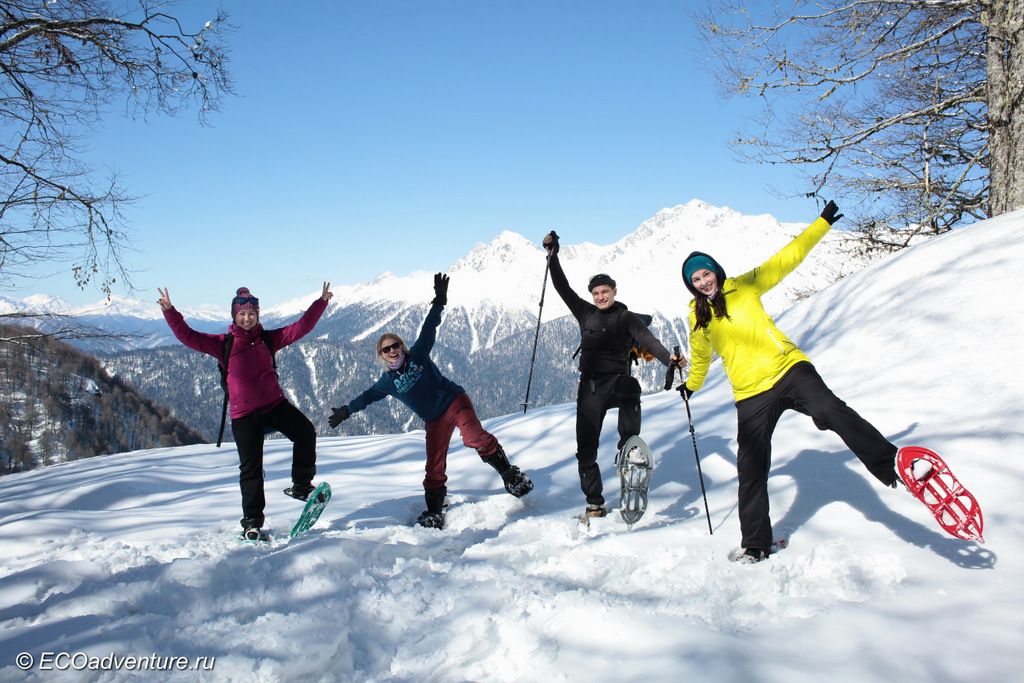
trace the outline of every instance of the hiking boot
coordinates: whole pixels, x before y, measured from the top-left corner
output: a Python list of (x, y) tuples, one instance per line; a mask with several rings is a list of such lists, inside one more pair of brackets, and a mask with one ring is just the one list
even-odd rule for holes
[(424, 494), (427, 512), (438, 513), (443, 513), (444, 505), (447, 490), (445, 486), (435, 488), (425, 489)]
[(481, 456), (482, 460), (496, 470), (501, 477), (506, 491), (517, 498), (524, 496), (534, 489), (532, 480), (516, 466), (511, 465), (501, 445), (491, 456)]
[(488, 456), (481, 455), (481, 460), (493, 468), (504, 478), (505, 475), (512, 467), (503, 448), (499, 445), (496, 451), (492, 454)]
[(285, 489), (284, 493), (289, 496), (304, 502), (307, 501), (310, 494), (315, 488), (309, 483), (300, 484), (298, 483), (294, 483), (291, 487)]
[(525, 496), (533, 490), (534, 485), (531, 479), (516, 466), (512, 466), (502, 476), (505, 490), (513, 496), (519, 498)]
[(755, 548), (745, 548), (743, 553), (737, 557), (735, 561), (740, 564), (753, 564), (758, 563), (768, 558), (768, 553), (763, 550)]
[(625, 461), (627, 465), (647, 465), (647, 459), (642, 450), (638, 447), (634, 447), (626, 454)]
[(255, 518), (244, 518), (240, 520), (240, 522), (243, 529), (242, 536), (244, 539), (253, 541), (262, 540), (263, 535), (261, 528), (263, 521)]
[(584, 514), (585, 517), (605, 517), (607, 514), (607, 509), (603, 505), (595, 504), (588, 504)]
[(441, 511), (433, 512), (429, 510), (424, 510), (419, 516), (416, 521), (416, 525), (427, 528), (443, 529), (445, 524), (445, 514)]

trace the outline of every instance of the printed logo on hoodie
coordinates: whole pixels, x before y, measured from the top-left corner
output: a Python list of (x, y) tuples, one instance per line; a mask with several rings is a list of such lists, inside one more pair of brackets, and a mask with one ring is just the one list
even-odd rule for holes
[(422, 365), (418, 364), (411, 358), (409, 358), (407, 372), (399, 374), (394, 378), (394, 384), (398, 393), (406, 393), (415, 385), (422, 375), (424, 368)]

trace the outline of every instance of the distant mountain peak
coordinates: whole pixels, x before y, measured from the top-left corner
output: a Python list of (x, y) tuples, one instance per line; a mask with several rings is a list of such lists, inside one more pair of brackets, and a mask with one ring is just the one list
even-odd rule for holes
[(70, 304), (60, 298), (44, 294), (34, 294), (21, 299), (21, 303), (29, 312), (44, 313), (63, 313), (68, 312), (71, 308)]
[[(633, 308), (672, 319), (684, 318), (690, 297), (680, 279), (679, 268), (686, 255), (695, 249), (713, 254), (733, 276), (760, 264), (802, 230), (803, 224), (783, 224), (768, 214), (750, 216), (694, 198), (684, 204), (663, 208), (613, 244), (601, 245), (578, 239), (587, 235), (561, 235), (560, 262), (576, 294), (587, 299), (585, 284), (594, 273), (607, 272), (618, 282), (620, 298)], [(389, 320), (404, 310), (423, 306), (433, 298), (432, 275), (439, 269), (450, 273), (449, 309), (463, 308), (472, 327), (506, 315), (515, 320), (536, 316), (545, 273), (545, 253), (540, 244), (542, 234), (526, 236), (504, 229), (487, 242), (478, 242), (463, 256), (449, 266), (399, 276), (386, 270), (367, 282), (333, 285), (335, 296), (324, 318), (331, 318), (351, 307), (366, 307)], [(851, 259), (842, 233), (829, 233), (791, 277), (764, 297), (769, 313), (779, 313), (800, 298), (867, 264), (865, 259)], [(110, 318), (112, 328), (125, 323), (112, 321), (118, 317), (151, 321), (157, 329), (164, 330), (156, 302), (144, 302), (113, 296), (110, 301), (73, 311), (90, 317), (90, 324), (103, 325), (98, 319)], [(313, 292), (263, 309), (261, 316), (268, 325), (294, 317), (307, 308), (320, 292)], [(222, 323), (230, 318), (226, 304), (181, 311), (190, 320)], [(543, 316), (548, 320), (568, 314), (567, 308), (548, 287), (550, 304)], [(42, 310), (52, 310), (63, 302), (40, 294), (23, 300)], [(472, 348), (487, 347), (493, 334), (480, 332)]]
[(477, 243), (468, 254), (455, 262), (448, 271), (452, 273), (464, 271), (471, 271), (482, 272), (496, 267), (512, 264), (525, 259), (535, 259), (543, 256), (543, 249), (532, 243), (525, 237), (515, 232), (505, 230), (500, 233), (489, 243)]

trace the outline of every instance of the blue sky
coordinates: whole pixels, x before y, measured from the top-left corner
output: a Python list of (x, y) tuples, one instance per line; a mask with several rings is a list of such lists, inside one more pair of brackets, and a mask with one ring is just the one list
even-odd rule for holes
[[(270, 304), (314, 291), (325, 278), (340, 284), (366, 280), (383, 271), (442, 270), (471, 248), (507, 229), (535, 239), (556, 228), (566, 242), (610, 243), (622, 237), (661, 209), (697, 198), (750, 214), (771, 213), (782, 221), (809, 221), (819, 210), (812, 199), (778, 199), (775, 190), (797, 195), (802, 186), (794, 170), (738, 162), (726, 144), (757, 110), (754, 103), (718, 97), (690, 16), (699, 3), (675, 1), (587, 0), (305, 2), (301, 4), (233, 1), (223, 3), (237, 29), (229, 38), (236, 93), (203, 129), (191, 113), (133, 121), (113, 112), (91, 139), (90, 159), (100, 167), (116, 170), (129, 191), (142, 197), (128, 212), (134, 250), (127, 255), (139, 292), (115, 292), (155, 300), (157, 286), (169, 287), (173, 301), (184, 307), (225, 302), (243, 284)], [(69, 275), (28, 282), (15, 296), (43, 291), (82, 304), (102, 298), (96, 290), (77, 292)], [(196, 22), (213, 17), (215, 3), (187, 2), (176, 13)]]

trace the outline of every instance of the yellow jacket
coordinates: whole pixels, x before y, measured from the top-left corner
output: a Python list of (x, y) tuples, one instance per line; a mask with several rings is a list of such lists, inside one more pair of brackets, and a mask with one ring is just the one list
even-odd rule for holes
[(825, 219), (818, 218), (776, 254), (754, 269), (735, 278), (727, 278), (720, 286), (726, 298), (728, 318), (713, 317), (706, 328), (694, 330), (696, 322), (696, 301), (690, 301), (689, 325), (690, 333), (690, 371), (686, 386), (694, 392), (703, 385), (714, 351), (721, 357), (737, 402), (763, 392), (773, 387), (789, 369), (799, 362), (810, 360), (775, 324), (762, 305), (761, 296), (780, 282), (800, 264), (831, 227)]

